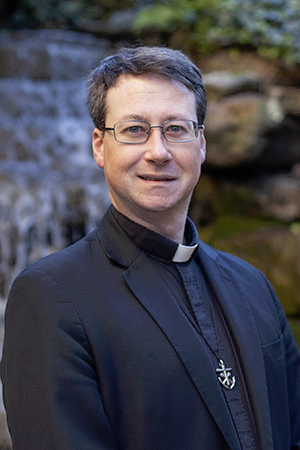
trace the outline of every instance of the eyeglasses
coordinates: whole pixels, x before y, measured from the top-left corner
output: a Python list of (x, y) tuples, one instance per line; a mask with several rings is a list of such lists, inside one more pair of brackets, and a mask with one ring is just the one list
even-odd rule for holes
[(191, 142), (197, 139), (200, 129), (205, 127), (191, 120), (174, 119), (176, 120), (168, 120), (159, 126), (151, 126), (148, 122), (131, 120), (123, 121), (115, 123), (114, 127), (107, 127), (102, 130), (105, 131), (113, 131), (115, 140), (118, 142), (126, 144), (141, 144), (146, 142), (150, 138), (151, 129), (160, 128), (165, 140), (172, 143), (178, 143)]

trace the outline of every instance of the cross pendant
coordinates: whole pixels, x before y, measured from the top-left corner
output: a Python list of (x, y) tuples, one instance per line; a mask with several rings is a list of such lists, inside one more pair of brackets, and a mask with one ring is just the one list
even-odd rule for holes
[(222, 359), (219, 360), (219, 365), (220, 367), (216, 369), (216, 373), (219, 375), (218, 378), (219, 381), (224, 388), (229, 390), (233, 389), (236, 383), (235, 377), (234, 375), (233, 377), (231, 372), (232, 368), (228, 367), (226, 369), (226, 366)]

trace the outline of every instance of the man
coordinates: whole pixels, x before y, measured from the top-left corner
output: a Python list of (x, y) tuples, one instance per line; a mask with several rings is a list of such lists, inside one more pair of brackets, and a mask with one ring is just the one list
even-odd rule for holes
[(188, 206), (205, 158), (205, 141), (203, 127), (205, 115), (205, 93), (200, 71), (181, 52), (163, 48), (140, 47), (121, 49), (116, 55), (106, 58), (91, 75), (89, 82), (89, 108), (96, 128), (93, 133), (93, 152), (98, 166), (104, 170), (112, 204), (96, 230), (69, 248), (40, 260), (21, 273), (14, 283), (8, 300), (2, 372), (5, 406), (15, 450), (151, 450), (197, 450), (240, 449), (275, 450), (300, 449), (300, 356), (282, 309), (272, 288), (261, 272), (237, 258), (215, 250), (198, 241), (195, 225), (187, 218)]

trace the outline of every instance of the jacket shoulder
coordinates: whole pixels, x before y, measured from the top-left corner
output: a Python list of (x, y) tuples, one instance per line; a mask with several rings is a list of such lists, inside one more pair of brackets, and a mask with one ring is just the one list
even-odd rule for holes
[(218, 264), (227, 268), (231, 268), (234, 270), (256, 273), (261, 273), (261, 271), (257, 268), (248, 262), (237, 256), (220, 250), (216, 249), (205, 243), (201, 241), (199, 244), (200, 249), (206, 253), (210, 257), (215, 260)]
[(30, 272), (43, 272), (55, 278), (55, 276), (59, 274), (61, 278), (62, 273), (73, 272), (81, 272), (86, 265), (95, 246), (99, 247), (98, 234), (98, 229), (95, 229), (84, 237), (71, 245), (58, 251), (52, 253), (34, 262), (28, 266), (19, 274), (17, 278), (21, 277)]

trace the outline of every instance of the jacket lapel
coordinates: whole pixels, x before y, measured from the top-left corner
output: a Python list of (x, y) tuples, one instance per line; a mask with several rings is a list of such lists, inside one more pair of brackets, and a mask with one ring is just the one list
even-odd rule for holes
[(243, 288), (237, 281), (237, 277), (233, 270), (217, 263), (215, 259), (216, 251), (205, 246), (205, 250), (201, 249), (198, 252), (200, 263), (207, 278), (211, 285), (226, 320), (234, 341), (249, 391), (249, 395), (253, 411), (253, 416), (255, 417), (260, 441), (260, 449), (267, 450), (273, 447), (270, 416), (269, 411), (267, 385), (261, 343), (255, 322), (249, 303), (252, 299), (247, 298)]
[[(180, 307), (169, 291), (145, 254), (140, 249), (136, 247), (128, 236), (115, 221), (109, 209), (103, 218), (98, 233), (98, 237), (107, 255), (114, 263), (124, 267), (123, 275), (129, 288), (153, 318), (169, 340), (189, 374), (194, 384), (222, 432), (231, 450), (241, 450), (238, 438), (228, 410), (220, 384), (204, 348), (199, 340), (199, 336), (185, 316)], [(210, 267), (208, 262), (208, 272)]]
[(202, 345), (196, 332), (187, 320), (180, 307), (172, 296), (167, 288), (145, 254), (141, 253), (133, 263), (124, 273), (125, 279), (129, 287), (135, 295), (151, 315), (169, 340), (189, 373), (196, 387), (214, 418), (232, 450), (238, 450), (240, 447), (224, 398), (221, 387), (217, 380), (215, 370), (212, 366)]

